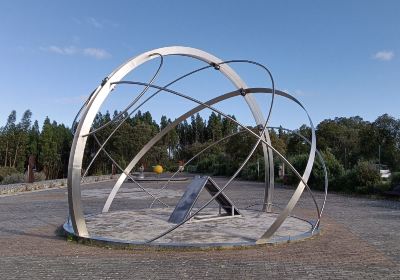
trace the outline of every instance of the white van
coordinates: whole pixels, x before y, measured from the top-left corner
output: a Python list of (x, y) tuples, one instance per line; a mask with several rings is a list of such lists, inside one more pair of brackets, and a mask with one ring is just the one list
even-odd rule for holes
[(386, 165), (380, 165), (379, 171), (380, 175), (381, 178), (385, 179), (389, 179), (389, 178), (391, 175), (391, 173), (389, 169)]

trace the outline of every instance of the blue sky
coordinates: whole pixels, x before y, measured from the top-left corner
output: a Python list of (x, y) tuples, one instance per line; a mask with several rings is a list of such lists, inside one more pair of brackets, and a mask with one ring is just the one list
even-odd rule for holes
[[(371, 122), (384, 112), (400, 119), (400, 1), (160, 1), (14, 1), (1, 1), (0, 34), (0, 126), (4, 125), (10, 111), (16, 109), (18, 120), (25, 109), (31, 109), (34, 119), (38, 119), (41, 125), (45, 117), (70, 125), (86, 96), (114, 69), (131, 57), (155, 48), (174, 45), (189, 46), (205, 50), (224, 60), (237, 59), (255, 60), (268, 66), (274, 76), (277, 88), (288, 91), (302, 101), (309, 111), (315, 123), (327, 118), (358, 115)], [(173, 88), (203, 100), (231, 89), (230, 85), (215, 72), (207, 72), (191, 78)], [(283, 100), (277, 100), (271, 124), (294, 128), (306, 122), (304, 115), (297, 107)], [(194, 104), (180, 105), (182, 101), (164, 95), (144, 109), (149, 109), (156, 119), (165, 114), (173, 118)], [(164, 84), (177, 75), (203, 65), (186, 59), (172, 58), (165, 58), (165, 66), (156, 84)], [(250, 86), (270, 86), (270, 82), (259, 69), (246, 65), (232, 65), (244, 78)], [(134, 97), (139, 88), (121, 86), (102, 110), (122, 109), (123, 105)], [(251, 117), (242, 99), (219, 105), (221, 109), (236, 116), (243, 123), (252, 124)], [(149, 79), (157, 64), (156, 59), (126, 78), (144, 81)], [(269, 105), (269, 97), (257, 97), (265, 112)]]

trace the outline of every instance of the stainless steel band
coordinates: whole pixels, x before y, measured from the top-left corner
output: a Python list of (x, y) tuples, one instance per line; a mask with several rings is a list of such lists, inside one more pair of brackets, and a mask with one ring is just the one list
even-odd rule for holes
[[(156, 49), (140, 55), (130, 60), (111, 73), (93, 93), (80, 112), (80, 120), (76, 128), (70, 156), (68, 179), (68, 197), (71, 221), (75, 234), (86, 238), (90, 235), (87, 229), (81, 199), (81, 178), (83, 155), (88, 136), (95, 133), (91, 130), (93, 121), (101, 106), (111, 91), (120, 83), (142, 85), (144, 89), (127, 108), (125, 112), (142, 97), (149, 88), (153, 88), (173, 94), (199, 104), (191, 110), (183, 114), (158, 133), (142, 148), (125, 168), (111, 191), (103, 208), (103, 212), (107, 212), (123, 182), (128, 177), (135, 181), (129, 174), (141, 158), (166, 134), (184, 120), (202, 110), (208, 108), (230, 119), (230, 117), (212, 106), (217, 103), (237, 96), (243, 96), (253, 115), (257, 126), (263, 127), (259, 134), (252, 131), (238, 121), (231, 119), (245, 131), (257, 138), (257, 142), (249, 156), (241, 165), (240, 169), (229, 179), (228, 183), (221, 188), (220, 193), (226, 188), (248, 161), (259, 143), (263, 146), (266, 180), (265, 186), (264, 211), (271, 211), (273, 197), (274, 179), (273, 152), (290, 167), (300, 181), (293, 195), (286, 206), (273, 223), (257, 241), (258, 244), (263, 244), (275, 233), (292, 211), (305, 188), (309, 189), (307, 182), (310, 176), (316, 153), (324, 161), (316, 149), (316, 142), (315, 129), (308, 113), (302, 104), (295, 98), (289, 94), (282, 91), (275, 90), (272, 76), (267, 68), (257, 63), (252, 62), (262, 67), (268, 72), (272, 82), (273, 88), (248, 88), (242, 79), (229, 67), (228, 63), (242, 61), (231, 61), (225, 62), (201, 50), (180, 46)], [(187, 56), (201, 60), (216, 68), (233, 83), (237, 90), (221, 95), (206, 102), (202, 102), (184, 94), (169, 89), (168, 85), (163, 87), (152, 84), (163, 62), (163, 56), (178, 55)], [(310, 141), (303, 139), (309, 143), (311, 147), (305, 171), (302, 176), (272, 145), (267, 128), (268, 120), (271, 112), (275, 94), (288, 99), (298, 104), (306, 113), (310, 124), (312, 135)], [(157, 57), (161, 58), (160, 66), (149, 83), (131, 82), (120, 81), (127, 74), (142, 64)], [(261, 110), (253, 96), (256, 93), (272, 94), (272, 100), (267, 119), (265, 120)], [(181, 223), (177, 224), (161, 234), (146, 241), (151, 242), (169, 233), (186, 222), (212, 201), (212, 198), (197, 211)], [(325, 198), (321, 210), (312, 194), (313, 201), (316, 205), (318, 218), (313, 230), (319, 226), (322, 211), (325, 204), (327, 188), (327, 179), (325, 163), (323, 163), (325, 174)], [(103, 151), (114, 161), (104, 149), (105, 141), (103, 144), (98, 141), (100, 148), (89, 165), (91, 165), (99, 153)], [(138, 184), (143, 190), (153, 197), (153, 202), (160, 199), (150, 194)], [(106, 141), (113, 135), (111, 134)]]

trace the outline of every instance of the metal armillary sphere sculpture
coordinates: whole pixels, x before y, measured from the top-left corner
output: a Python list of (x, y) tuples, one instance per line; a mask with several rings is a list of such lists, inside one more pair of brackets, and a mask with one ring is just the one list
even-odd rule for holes
[[(305, 188), (309, 190), (316, 207), (317, 213), (316, 222), (312, 224), (310, 235), (314, 234), (319, 227), (321, 217), (325, 204), (328, 185), (326, 169), (321, 155), (316, 149), (316, 138), (314, 126), (308, 113), (302, 104), (294, 97), (287, 93), (276, 89), (272, 75), (268, 68), (257, 62), (246, 60), (234, 60), (224, 61), (202, 50), (179, 46), (161, 48), (146, 52), (127, 61), (106, 77), (98, 87), (92, 93), (79, 112), (74, 122), (75, 133), (69, 160), (68, 185), (69, 218), (70, 232), (78, 237), (91, 238), (92, 236), (88, 229), (83, 209), (81, 197), (81, 182), (100, 152), (104, 152), (120, 170), (121, 174), (108, 196), (102, 212), (107, 213), (118, 191), (128, 177), (137, 184), (139, 188), (154, 200), (164, 204), (158, 197), (136, 182), (131, 173), (146, 153), (161, 139), (183, 121), (204, 109), (209, 109), (223, 116), (238, 125), (242, 130), (236, 133), (247, 133), (253, 136), (256, 141), (249, 154), (236, 171), (223, 186), (219, 186), (209, 177), (195, 180), (188, 187), (168, 221), (173, 224), (162, 233), (143, 240), (141, 244), (150, 244), (174, 231), (181, 226), (189, 221), (212, 202), (216, 200), (227, 212), (231, 211), (232, 215), (240, 215), (240, 211), (227, 196), (224, 192), (248, 162), (258, 146), (262, 146), (264, 157), (266, 177), (264, 195), (263, 212), (268, 213), (272, 211), (274, 192), (274, 155), (284, 162), (298, 178), (299, 182), (288, 203), (264, 232), (253, 244), (265, 244), (274, 234), (290, 215)], [(193, 102), (196, 106), (176, 119), (160, 131), (149, 141), (142, 148), (125, 167), (120, 166), (104, 148), (109, 139), (131, 114), (160, 92), (171, 94)], [(309, 156), (303, 175), (299, 173), (286, 158), (272, 146), (268, 130), (268, 124), (276, 95), (293, 101), (303, 109), (307, 116), (311, 130), (311, 140), (294, 132), (311, 146)], [(209, 68), (214, 68), (229, 80), (237, 89), (231, 92), (225, 93), (205, 102), (200, 101), (190, 96), (171, 89), (170, 86), (189, 76)], [(94, 129), (92, 124), (103, 103), (114, 88), (121, 84), (130, 84), (142, 86), (142, 90), (127, 107), (112, 120), (104, 125)], [(188, 57), (205, 62), (204, 66), (179, 77), (164, 86), (155, 85), (154, 81), (163, 65), (164, 57), (172, 55)], [(218, 103), (237, 96), (242, 97), (251, 111), (258, 131), (254, 131), (213, 106)], [(265, 75), (271, 82), (272, 88), (250, 88), (229, 65), (234, 63), (244, 63), (251, 64), (265, 71)], [(320, 207), (306, 183), (310, 177), (316, 154), (321, 162), (325, 172), (325, 193), (323, 202)], [(154, 59), (159, 59), (160, 63), (157, 71), (148, 83), (121, 80), (129, 73), (144, 63)], [(93, 136), (100, 147), (93, 157), (82, 176), (82, 165), (86, 142), (89, 136)], [(206, 203), (197, 209), (193, 209), (194, 201), (190, 201), (190, 206), (181, 206), (188, 205), (189, 193), (198, 191), (205, 186), (213, 195)], [(271, 95), (271, 101), (267, 117), (265, 118), (253, 94)], [(115, 123), (116, 127), (102, 144), (95, 134), (111, 123)], [(201, 153), (233, 135), (229, 135), (212, 144), (189, 160), (186, 165)], [(144, 96), (149, 89), (154, 89), (155, 93), (147, 97)], [(185, 167), (181, 165), (171, 178)], [(135, 109), (128, 114), (131, 108)]]

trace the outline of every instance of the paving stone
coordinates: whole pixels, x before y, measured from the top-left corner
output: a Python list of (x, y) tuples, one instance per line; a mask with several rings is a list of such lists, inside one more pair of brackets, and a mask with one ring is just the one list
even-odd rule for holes
[[(332, 194), (330, 193), (322, 222), (323, 229), (322, 235), (303, 241), (264, 247), (228, 250), (204, 250), (178, 251), (149, 249), (125, 250), (83, 245), (75, 242), (68, 242), (62, 237), (56, 235), (57, 228), (64, 223), (68, 210), (66, 188), (28, 192), (14, 195), (0, 196), (0, 279), (205, 279), (378, 279), (400, 279), (400, 201), (376, 200)], [(238, 206), (243, 208), (252, 204), (261, 203), (263, 198), (263, 186), (259, 183), (237, 181), (227, 190), (227, 194)], [(120, 211), (140, 209), (151, 203), (151, 198), (130, 199), (123, 196), (116, 198), (110, 211)], [(84, 196), (85, 213), (100, 213), (105, 200), (103, 196)], [(296, 216), (315, 217), (312, 201), (305, 192), (295, 211)], [(294, 189), (279, 186), (274, 194), (280, 208), (290, 199)], [(100, 193), (106, 193), (112, 189), (111, 181), (84, 186), (83, 190), (101, 190)], [(170, 190), (183, 193), (185, 184), (174, 184)], [(177, 198), (173, 196), (166, 198), (165, 202), (172, 204)], [(163, 184), (152, 185), (144, 183), (145, 187), (161, 188)], [(209, 197), (205, 193), (198, 202), (203, 203)], [(316, 192), (316, 197), (320, 202), (324, 194)], [(134, 187), (128, 183), (122, 187), (126, 188)], [(216, 181), (221, 184), (225, 179), (220, 178)]]

